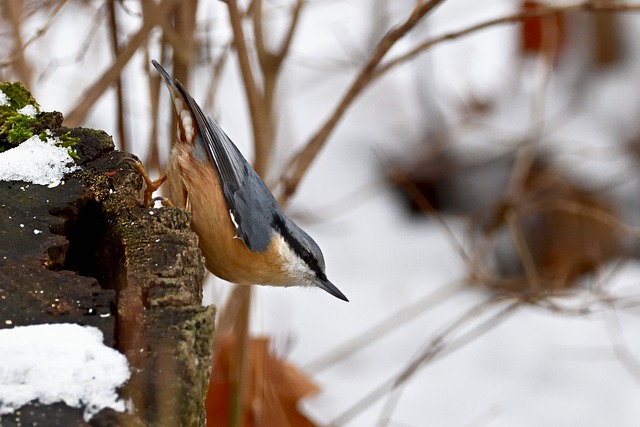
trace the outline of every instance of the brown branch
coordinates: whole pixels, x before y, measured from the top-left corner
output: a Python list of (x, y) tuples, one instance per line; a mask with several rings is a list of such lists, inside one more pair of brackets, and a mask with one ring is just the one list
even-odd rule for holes
[[(11, 65), (14, 61), (18, 61), (22, 58), (27, 47), (40, 37), (44, 36), (52, 24), (55, 18), (67, 1), (68, 0), (60, 0), (56, 5), (54, 9), (48, 18), (47, 22), (40, 28), (24, 43), (17, 46), (13, 54), (5, 61), (0, 63), (0, 67), (6, 67)], [(9, 8), (10, 10), (19, 3), (14, 4), (10, 1), (3, 5), (5, 8)], [(9, 11), (7, 15), (12, 15)]]
[(598, 12), (613, 12), (640, 11), (640, 5), (636, 4), (627, 4), (593, 1), (586, 1), (578, 3), (558, 6), (542, 6), (535, 9), (485, 21), (461, 30), (448, 33), (425, 41), (409, 51), (389, 61), (377, 68), (375, 73), (377, 78), (396, 66), (414, 58), (415, 56), (436, 45), (446, 41), (454, 40), (478, 31), (499, 25), (519, 22), (527, 19), (552, 15), (560, 13), (569, 13), (581, 11)]
[[(119, 74), (116, 80), (116, 99), (117, 105), (116, 110), (118, 134), (120, 142), (120, 149), (123, 151), (128, 151), (128, 147), (126, 135), (125, 122), (124, 100), (123, 91), (122, 79)], [(115, 3), (116, 0), (108, 0), (107, 4), (109, 19), (109, 29), (111, 40), (113, 54), (116, 59), (119, 55), (119, 51), (118, 28)]]
[(296, 4), (293, 9), (292, 15), (289, 27), (282, 44), (276, 55), (281, 61), (285, 58), (288, 53), (294, 35), (298, 25), (303, 5), (304, 5), (303, 0), (296, 0)]
[(536, 266), (536, 263), (524, 233), (520, 225), (520, 221), (515, 211), (510, 209), (506, 214), (506, 221), (515, 250), (524, 269), (526, 279), (531, 293), (538, 294), (542, 288), (540, 281), (540, 275)]
[[(173, 76), (177, 79), (185, 84), (188, 89), (189, 81), (190, 69), (196, 58), (197, 44), (195, 36), (196, 28), (196, 22), (197, 0), (183, 0), (174, 10), (173, 18), (175, 31), (177, 38), (177, 44), (173, 44)], [(165, 25), (163, 29), (168, 28)]]
[(265, 42), (263, 22), (264, 17), (263, 12), (263, 4), (262, 0), (253, 0), (251, 4), (250, 16), (253, 24), (254, 40), (253, 42), (262, 77), (262, 90), (259, 97), (260, 107), (260, 115), (256, 118), (262, 121), (261, 140), (254, 140), (254, 161), (253, 165), (260, 175), (266, 177), (274, 144), (275, 134), (271, 105), (272, 105), (272, 94), (275, 83), (275, 75), (273, 70), (277, 69), (276, 58), (267, 48)]
[(263, 21), (264, 17), (262, 5), (262, 0), (254, 0), (251, 5), (255, 41), (254, 42), (259, 62), (264, 73), (267, 70), (275, 70), (276, 75), (287, 55), (296, 30), (304, 3), (303, 0), (296, 0), (296, 4), (292, 9), (290, 22), (283, 40), (280, 46), (275, 53), (268, 50), (264, 39), (264, 32)]
[[(284, 203), (292, 196), (301, 180), (339, 121), (358, 95), (373, 81), (396, 66), (413, 58), (420, 53), (440, 43), (462, 37), (478, 31), (498, 25), (517, 22), (530, 18), (546, 16), (555, 14), (581, 11), (600, 12), (613, 12), (640, 11), (640, 4), (627, 4), (596, 1), (588, 1), (562, 6), (543, 6), (534, 10), (514, 14), (486, 21), (461, 30), (449, 33), (427, 40), (408, 52), (382, 64), (380, 63), (392, 45), (416, 24), (410, 25), (411, 19), (424, 8), (428, 8), (427, 12), (437, 5), (439, 1), (432, 1), (425, 4), (418, 4), (409, 18), (400, 26), (388, 33), (378, 45), (368, 62), (362, 69), (329, 118), (298, 153), (288, 162), (282, 178), (283, 190), (280, 201)], [(422, 13), (418, 20), (422, 18)]]
[[(233, 358), (236, 362), (233, 371), (230, 413), (230, 426), (239, 427), (243, 422), (242, 416), (246, 411), (244, 399), (248, 386), (248, 353), (247, 349), (248, 343), (250, 307), (252, 296), (252, 288), (236, 285), (233, 294), (233, 301), (239, 308), (236, 316), (233, 320), (233, 335), (236, 339), (237, 345), (234, 350)], [(242, 22), (243, 17), (239, 10), (235, 0), (227, 0), (230, 22), (234, 37), (234, 44), (237, 55), (249, 108), (253, 129), (254, 144), (257, 160), (259, 156), (258, 149), (264, 145), (263, 138), (265, 138), (265, 124), (264, 117), (261, 111), (262, 97), (256, 85), (253, 72), (251, 67), (249, 53), (246, 45)], [(256, 171), (263, 176), (266, 171), (260, 165), (254, 164)], [(222, 316), (226, 317), (227, 310), (226, 306)]]
[[(147, 67), (147, 79), (149, 94), (149, 109), (152, 122), (149, 137), (148, 147), (149, 147), (144, 163), (146, 171), (156, 170), (160, 170), (160, 159), (158, 135), (158, 130), (162, 127), (159, 117), (159, 108), (160, 90), (162, 82), (158, 73), (152, 73)], [(148, 47), (145, 50), (145, 63), (149, 64), (151, 60)], [(160, 59), (164, 58), (164, 47), (163, 45)]]
[(147, 5), (149, 13), (144, 13), (143, 24), (140, 29), (121, 50), (119, 55), (109, 69), (108, 69), (81, 95), (81, 99), (65, 117), (65, 124), (70, 127), (76, 127), (81, 125), (94, 104), (117, 78), (124, 67), (135, 53), (145, 42), (150, 32), (158, 23), (163, 21), (167, 15), (180, 0), (164, 0), (156, 6), (150, 1)]
[(377, 426), (386, 426), (390, 424), (390, 418), (400, 398), (401, 393), (408, 380), (412, 378), (417, 372), (427, 364), (446, 355), (454, 352), (489, 332), (506, 320), (522, 303), (517, 300), (513, 300), (492, 315), (469, 330), (461, 333), (457, 339), (453, 339), (447, 344), (445, 339), (448, 335), (452, 335), (456, 330), (465, 327), (469, 323), (480, 316), (490, 308), (506, 299), (499, 296), (495, 296), (473, 308), (457, 319), (441, 333), (435, 336), (421, 355), (408, 365), (402, 373), (397, 376), (391, 388), (391, 393), (383, 407)]
[(392, 178), (408, 195), (424, 214), (430, 214), (430, 218), (436, 221), (437, 225), (443, 233), (447, 236), (449, 241), (460, 257), (466, 264), (472, 279), (484, 282), (488, 282), (491, 278), (489, 273), (479, 264), (465, 248), (464, 244), (456, 236), (453, 230), (431, 204), (427, 198), (421, 193), (416, 184), (412, 182), (405, 176), (397, 172)]
[(287, 164), (285, 174), (282, 178), (284, 188), (281, 198), (282, 203), (286, 202), (294, 193), (300, 181), (313, 161), (340, 120), (356, 98), (369, 84), (376, 76), (376, 69), (382, 60), (392, 47), (421, 21), (424, 16), (445, 0), (431, 0), (417, 3), (413, 10), (404, 22), (389, 31), (378, 44), (369, 60), (361, 70), (329, 118), (311, 138), (304, 148), (295, 155)]
[(239, 303), (239, 309), (233, 327), (233, 334), (236, 344), (233, 350), (232, 363), (230, 367), (231, 393), (230, 416), (229, 425), (232, 427), (242, 427), (245, 421), (244, 417), (247, 410), (247, 396), (250, 386), (250, 381), (249, 372), (250, 368), (249, 349), (249, 332), (250, 312), (252, 296), (252, 287), (244, 285), (236, 285), (238, 288), (233, 290), (238, 295)]
[(251, 13), (254, 35), (254, 44), (259, 63), (263, 70), (267, 65), (271, 56), (266, 47), (266, 44), (264, 38), (263, 13), (262, 0), (254, 0), (251, 4)]
[[(260, 147), (264, 146), (263, 140), (265, 137), (265, 122), (261, 108), (262, 102), (261, 95), (256, 85), (253, 72), (251, 67), (249, 53), (246, 45), (244, 32), (242, 26), (242, 15), (239, 10), (235, 0), (227, 0), (230, 21), (234, 37), (234, 45), (236, 50), (241, 72), (241, 75), (245, 89), (253, 130), (254, 145), (256, 153), (256, 160), (260, 157), (258, 152)], [(265, 171), (263, 167), (253, 164), (259, 175), (264, 175)]]
[(231, 48), (230, 44), (225, 44), (222, 49), (222, 53), (218, 57), (213, 60), (212, 71), (212, 76), (208, 90), (206, 92), (206, 97), (204, 103), (205, 111), (213, 111), (214, 101), (217, 96), (218, 90), (221, 80), (222, 73), (227, 62)]
[(24, 55), (24, 46), (21, 32), (23, 25), (23, 7), (24, 5), (22, 0), (17, 0), (3, 3), (3, 12), (6, 16), (13, 38), (13, 47), (14, 53), (13, 70), (16, 77), (28, 87), (31, 87), (31, 81), (32, 71), (30, 66)]
[(171, 15), (167, 15), (163, 21), (157, 24), (162, 28), (162, 35), (163, 43), (171, 45), (175, 56), (181, 55), (182, 47), (183, 42), (179, 33), (174, 27), (173, 22)]
[(262, 109), (265, 121), (264, 126), (265, 137), (261, 146), (256, 146), (256, 157), (255, 166), (263, 170), (268, 170), (269, 163), (275, 144), (275, 119), (274, 108), (277, 85), (281, 67), (288, 53), (296, 29), (298, 24), (303, 4), (303, 0), (297, 0), (292, 10), (290, 22), (282, 43), (275, 53), (269, 51), (264, 44), (262, 0), (253, 0), (254, 12), (253, 17), (256, 49), (263, 77), (263, 86)]

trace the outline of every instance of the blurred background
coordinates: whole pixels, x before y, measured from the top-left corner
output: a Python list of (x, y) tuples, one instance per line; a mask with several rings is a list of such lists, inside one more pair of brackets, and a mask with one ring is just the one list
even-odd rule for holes
[[(640, 266), (638, 262), (640, 227), (640, 82), (640, 3), (628, 1), (426, 0), (0, 0), (0, 80), (22, 81), (46, 110), (62, 111), (66, 125), (103, 129), (113, 136), (117, 148), (137, 154), (153, 175), (162, 175), (175, 133), (168, 94), (149, 62), (155, 58), (184, 83), (206, 112), (215, 117), (294, 217), (320, 243), (326, 258), (328, 276), (351, 300), (345, 304), (316, 289), (238, 288), (209, 276), (203, 301), (219, 306), (214, 368), (208, 403), (208, 425), (301, 426), (635, 426), (640, 418)], [(228, 361), (238, 362), (250, 374), (237, 377)], [(234, 392), (242, 404), (230, 407)]]

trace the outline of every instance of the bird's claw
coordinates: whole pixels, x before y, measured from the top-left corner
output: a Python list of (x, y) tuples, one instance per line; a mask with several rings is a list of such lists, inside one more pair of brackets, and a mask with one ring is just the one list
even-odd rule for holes
[(162, 200), (163, 205), (172, 205), (169, 200), (161, 197), (157, 198), (152, 198), (153, 193), (168, 179), (166, 175), (156, 180), (151, 180), (151, 179), (140, 161), (131, 157), (125, 157), (120, 160), (130, 164), (131, 164), (140, 175), (145, 182), (145, 189), (143, 195), (143, 202), (145, 206), (150, 206), (152, 202), (158, 199)]

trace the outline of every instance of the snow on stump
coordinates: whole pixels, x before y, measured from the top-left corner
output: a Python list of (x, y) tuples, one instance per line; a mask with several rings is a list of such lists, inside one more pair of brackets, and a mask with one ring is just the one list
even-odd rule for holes
[[(141, 205), (142, 180), (129, 163), (121, 161), (130, 154), (115, 151), (111, 137), (99, 130), (63, 128), (61, 113), (40, 112), (37, 104), (20, 84), (0, 84), (0, 153), (0, 192), (0, 423), (3, 427), (25, 425), (204, 426), (204, 402), (210, 371), (215, 308), (201, 306), (204, 265), (187, 213), (175, 207), (149, 208)], [(71, 165), (66, 159), (52, 176), (45, 171), (58, 155), (51, 150), (44, 155), (28, 145), (21, 149), (20, 139), (62, 150), (76, 159)], [(105, 358), (118, 363), (118, 354), (113, 347), (126, 357), (125, 368), (97, 363)], [(102, 383), (97, 380), (104, 371), (120, 379), (120, 383)], [(8, 164), (17, 161), (25, 163), (11, 172)], [(34, 356), (34, 366), (27, 363), (29, 353)]]

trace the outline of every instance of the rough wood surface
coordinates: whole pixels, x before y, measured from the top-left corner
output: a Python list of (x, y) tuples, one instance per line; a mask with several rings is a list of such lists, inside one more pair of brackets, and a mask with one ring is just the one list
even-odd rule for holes
[[(65, 322), (96, 326), (104, 333), (106, 344), (115, 347), (127, 356), (133, 375), (121, 392), (122, 397), (131, 400), (134, 410), (124, 414), (105, 409), (92, 418), (90, 425), (155, 426), (204, 426), (204, 401), (209, 377), (211, 342), (214, 325), (214, 307), (201, 307), (202, 285), (204, 266), (188, 214), (176, 208), (151, 209), (140, 205), (141, 178), (122, 158), (129, 155), (114, 150), (111, 138), (102, 131), (78, 128), (69, 131), (81, 141), (76, 148), (82, 170), (67, 177), (64, 184), (54, 188), (18, 182), (0, 182), (0, 328), (37, 324)], [(33, 404), (0, 418), (1, 426), (50, 425), (83, 426), (82, 411), (62, 404), (43, 406)], [(70, 129), (57, 129), (56, 133), (62, 134)]]

